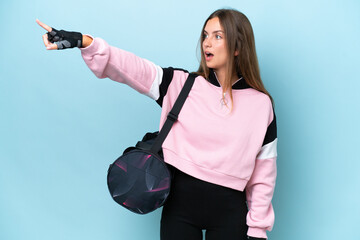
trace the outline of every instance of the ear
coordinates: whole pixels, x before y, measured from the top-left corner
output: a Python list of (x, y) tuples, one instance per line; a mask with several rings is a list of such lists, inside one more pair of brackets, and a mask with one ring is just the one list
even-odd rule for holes
[(237, 49), (234, 54), (234, 56), (238, 56), (239, 55), (239, 51)]

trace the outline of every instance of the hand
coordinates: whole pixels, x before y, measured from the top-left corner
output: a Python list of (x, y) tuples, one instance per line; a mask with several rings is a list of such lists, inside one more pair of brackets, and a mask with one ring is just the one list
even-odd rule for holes
[(78, 47), (82, 47), (82, 41), (83, 37), (81, 33), (79, 32), (70, 32), (62, 30), (57, 30), (43, 23), (37, 19), (36, 18), (36, 22), (48, 32), (42, 36), (43, 38), (44, 43), (48, 51), (49, 50), (53, 50), (57, 49), (60, 50), (70, 48)]

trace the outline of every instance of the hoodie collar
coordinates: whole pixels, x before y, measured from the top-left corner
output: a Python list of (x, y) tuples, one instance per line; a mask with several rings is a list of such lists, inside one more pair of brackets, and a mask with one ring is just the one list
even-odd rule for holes
[[(251, 88), (246, 82), (242, 75), (240, 74), (238, 77), (240, 78), (232, 85), (232, 89), (244, 89)], [(213, 69), (210, 69), (209, 74), (209, 76), (208, 81), (212, 84), (218, 87), (222, 87), (221, 86)]]

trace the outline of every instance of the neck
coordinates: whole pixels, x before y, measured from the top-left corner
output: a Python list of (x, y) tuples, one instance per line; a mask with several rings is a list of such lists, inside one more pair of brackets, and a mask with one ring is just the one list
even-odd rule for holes
[[(214, 70), (215, 73), (218, 81), (219, 81), (220, 85), (223, 86), (225, 82), (226, 76), (226, 71), (224, 70), (220, 71), (222, 70)], [(236, 73), (233, 73), (232, 75), (231, 82), (232, 84), (238, 80), (238, 77)]]

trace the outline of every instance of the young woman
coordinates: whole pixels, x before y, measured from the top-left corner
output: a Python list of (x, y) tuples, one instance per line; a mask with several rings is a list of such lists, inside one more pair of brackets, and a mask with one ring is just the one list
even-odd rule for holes
[[(177, 122), (173, 126), (162, 147), (165, 161), (176, 169), (170, 196), (163, 208), (161, 222), (161, 240), (202, 240), (202, 230), (206, 229), (206, 240), (220, 240), (267, 239), (266, 230), (271, 231), (274, 221), (274, 214), (271, 202), (275, 186), (276, 174), (277, 143), (276, 120), (271, 97), (264, 87), (260, 75), (252, 27), (246, 16), (238, 11), (230, 9), (220, 9), (211, 14), (205, 23), (201, 33), (201, 63), (197, 72), (198, 76), (181, 111)], [(42, 36), (48, 50), (79, 47), (84, 61), (98, 78), (108, 78), (128, 85), (138, 91), (154, 99), (162, 108), (160, 127), (164, 124), (166, 117), (178, 95), (189, 73), (185, 70), (173, 68), (162, 68), (133, 54), (109, 45), (102, 39), (75, 32), (59, 31), (36, 20), (48, 32)]]

